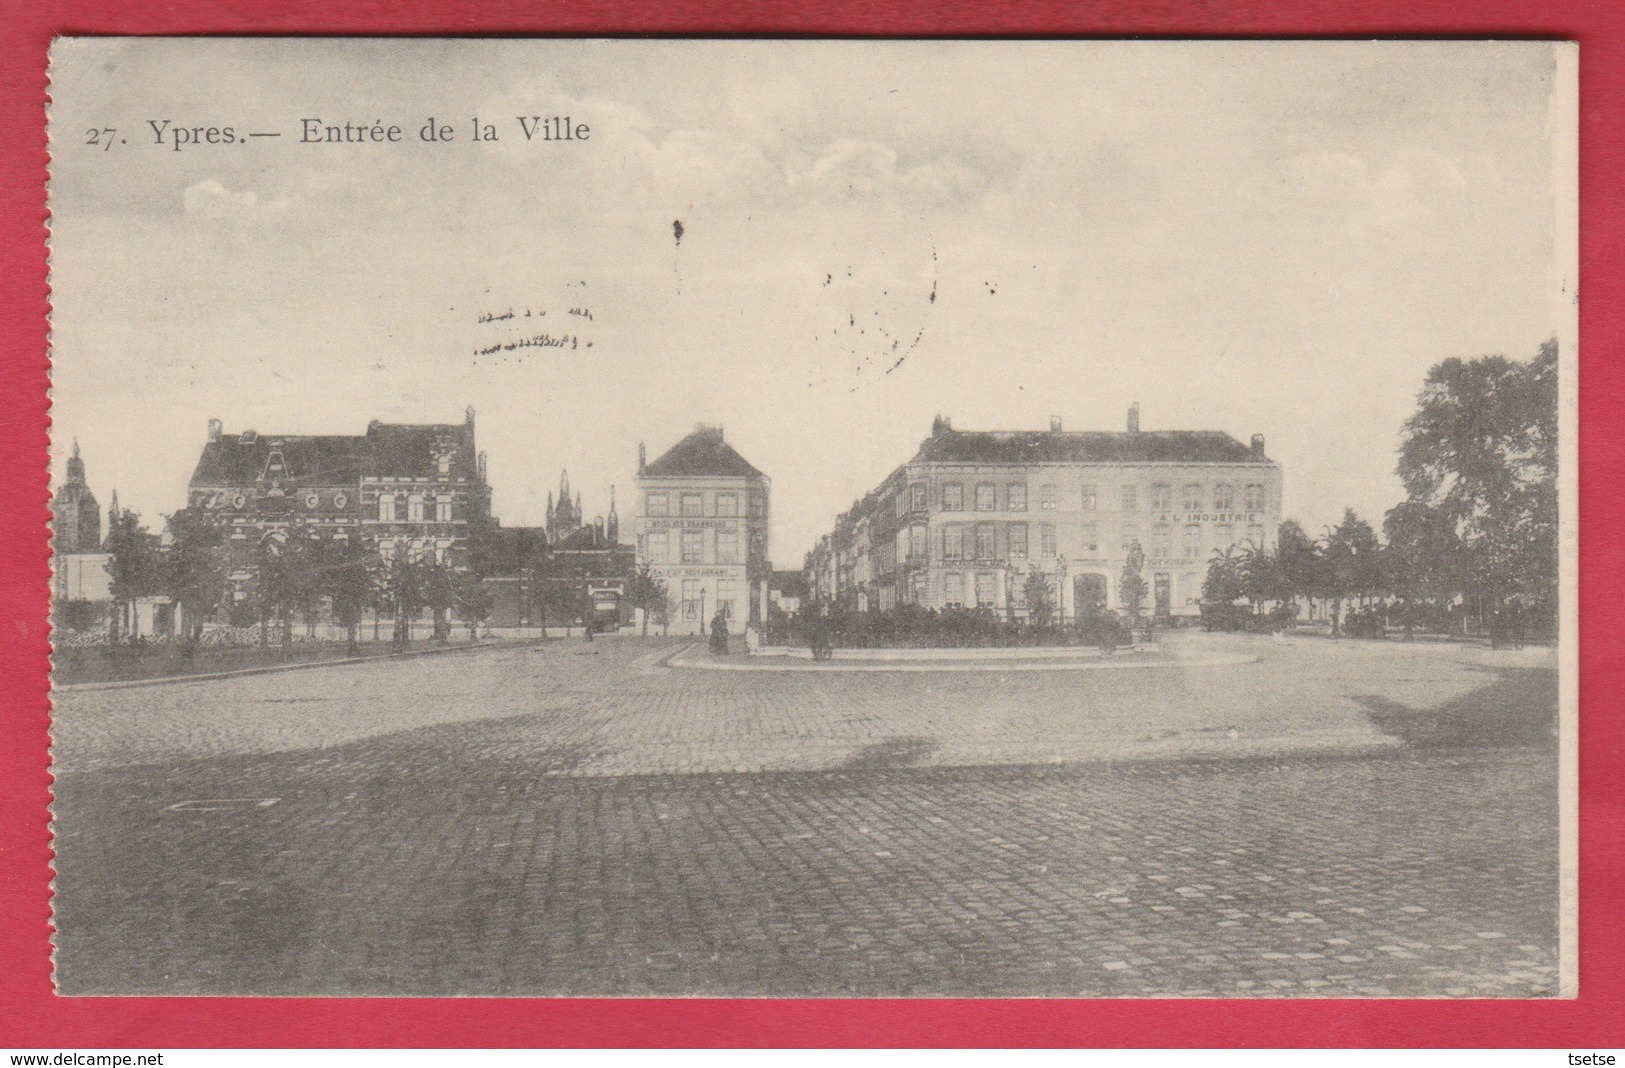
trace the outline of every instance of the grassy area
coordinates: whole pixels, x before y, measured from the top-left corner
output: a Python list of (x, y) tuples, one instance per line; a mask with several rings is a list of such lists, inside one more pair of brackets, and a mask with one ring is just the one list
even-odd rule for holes
[(386, 657), (400, 653), (470, 644), (461, 634), (447, 643), (424, 638), (398, 648), (390, 642), (362, 642), (356, 650), (343, 641), (299, 641), (285, 647), (277, 642), (264, 646), (199, 646), (190, 651), (180, 642), (166, 642), (143, 645), (110, 645), (58, 648), (53, 655), (53, 680), (57, 685), (138, 680), (208, 674), (297, 663), (318, 663), (354, 657)]

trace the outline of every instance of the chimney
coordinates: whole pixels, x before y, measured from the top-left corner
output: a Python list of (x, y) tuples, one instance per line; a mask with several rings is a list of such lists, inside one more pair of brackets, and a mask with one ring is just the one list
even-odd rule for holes
[(1251, 452), (1254, 458), (1261, 460), (1265, 458), (1265, 437), (1261, 434), (1254, 434), (1251, 438)]
[(1061, 433), (1063, 428), (1062, 420), (1060, 416), (1052, 415), (1050, 418), (1050, 432), (1057, 434)]
[(213, 442), (219, 442), (222, 437), (223, 426), (221, 420), (217, 418), (210, 418), (207, 423), (208, 431), (208, 441)]
[(952, 432), (953, 429), (949, 418), (940, 414), (933, 419), (932, 430), (932, 438), (942, 434)]
[(1129, 433), (1140, 433), (1140, 407), (1138, 402), (1134, 402), (1128, 410), (1127, 421), (1127, 428)]
[(646, 447), (644, 443), (640, 442), (638, 448), (638, 473), (640, 476), (644, 474), (647, 466), (646, 453)]

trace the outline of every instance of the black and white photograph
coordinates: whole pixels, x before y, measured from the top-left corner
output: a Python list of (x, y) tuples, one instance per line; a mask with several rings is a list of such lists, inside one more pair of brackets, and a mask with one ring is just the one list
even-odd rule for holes
[(992, 998), (1573, 998), (1576, 994), (1577, 48), (1556, 41), (201, 38), (62, 37), (50, 56), (52, 911), (55, 983), (62, 996)]

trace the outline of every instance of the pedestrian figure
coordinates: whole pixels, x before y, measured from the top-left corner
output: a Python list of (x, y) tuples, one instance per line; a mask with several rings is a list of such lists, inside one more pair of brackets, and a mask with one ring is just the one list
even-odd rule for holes
[(726, 655), (728, 651), (728, 624), (725, 612), (719, 609), (711, 621), (711, 631), (710, 650), (715, 655)]
[(1099, 640), (1101, 655), (1106, 656), (1114, 655), (1117, 648), (1119, 636), (1119, 621), (1115, 611), (1107, 611), (1099, 619)]

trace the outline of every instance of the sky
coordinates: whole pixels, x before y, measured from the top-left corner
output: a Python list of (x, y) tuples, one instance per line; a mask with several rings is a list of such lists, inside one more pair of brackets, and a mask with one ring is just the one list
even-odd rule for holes
[[(1443, 42), (991, 42), (247, 40), (60, 40), (52, 58), (51, 265), (55, 471), (76, 439), (103, 507), (112, 488), (153, 527), (181, 506), (211, 417), (232, 433), (362, 433), (368, 421), (460, 422), (471, 405), (502, 522), (537, 525), (565, 467), (589, 517), (605, 512), (613, 485), (626, 515), (640, 441), (654, 459), (700, 422), (723, 425), (728, 441), (772, 479), (771, 555), (792, 569), (838, 514), (913, 454), (939, 412), (960, 429), (1122, 429), (1129, 404), (1141, 404), (1143, 428), (1262, 433), (1285, 474), (1285, 513), (1316, 533), (1351, 506), (1375, 523), (1404, 495), (1393, 472), (1401, 429), (1429, 367), (1451, 356), (1533, 356), (1542, 341), (1572, 330), (1572, 108), (1561, 44)], [(304, 120), (401, 127), (395, 143), (303, 143)], [(586, 140), (525, 140), (517, 117), (568, 116)], [(431, 116), (452, 141), (420, 139)], [(498, 139), (472, 140), (476, 116)], [(198, 132), (176, 151), (174, 129)]]

